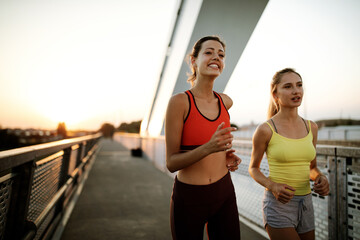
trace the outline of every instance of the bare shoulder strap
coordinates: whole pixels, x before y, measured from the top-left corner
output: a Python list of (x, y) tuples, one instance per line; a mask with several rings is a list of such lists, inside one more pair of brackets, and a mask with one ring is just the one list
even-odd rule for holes
[(191, 108), (192, 110), (191, 106), (193, 103), (191, 102), (195, 101), (191, 98), (193, 97), (191, 92), (192, 91), (189, 90), (185, 91), (185, 93), (186, 94), (188, 98), (189, 106), (188, 112), (184, 120), (184, 124), (188, 118), (190, 114)]
[(275, 129), (276, 133), (278, 133), (276, 126), (273, 120), (271, 119), (270, 119)]
[(272, 131), (273, 133), (274, 131), (274, 130), (270, 123), (266, 121), (266, 122)]
[[(307, 125), (305, 120), (302, 118), (303, 121), (305, 125), (307, 131), (309, 134), (309, 129)], [(308, 120), (309, 126), (310, 128), (310, 120)]]

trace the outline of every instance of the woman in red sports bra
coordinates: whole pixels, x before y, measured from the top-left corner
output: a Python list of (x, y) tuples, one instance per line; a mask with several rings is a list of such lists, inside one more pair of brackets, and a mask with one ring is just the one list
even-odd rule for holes
[(235, 150), (231, 149), (233, 137), (230, 133), (236, 129), (230, 126), (230, 118), (228, 110), (232, 105), (232, 99), (224, 94), (220, 94), (213, 91), (214, 80), (223, 72), (225, 64), (225, 44), (216, 36), (206, 36), (196, 42), (190, 55), (190, 66), (193, 73), (188, 80), (192, 86), (190, 90), (175, 95), (170, 99), (167, 110), (165, 123), (166, 157), (167, 168), (172, 172), (177, 172), (175, 179), (171, 201), (171, 227), (173, 239), (203, 239), (204, 226), (207, 225), (207, 233), (210, 239), (240, 239), (240, 231), (239, 220), (234, 189), (229, 171), (235, 171), (241, 160), (234, 154)]

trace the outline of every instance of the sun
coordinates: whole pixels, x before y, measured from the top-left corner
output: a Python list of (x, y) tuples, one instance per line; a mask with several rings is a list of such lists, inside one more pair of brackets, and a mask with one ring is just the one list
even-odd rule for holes
[(37, 112), (55, 124), (57, 124), (60, 122), (64, 122), (68, 129), (73, 129), (77, 127), (79, 123), (91, 117), (94, 112), (92, 108), (83, 101), (79, 101), (79, 96), (67, 96), (65, 97), (57, 97), (49, 98), (49, 100), (39, 101), (34, 105)]

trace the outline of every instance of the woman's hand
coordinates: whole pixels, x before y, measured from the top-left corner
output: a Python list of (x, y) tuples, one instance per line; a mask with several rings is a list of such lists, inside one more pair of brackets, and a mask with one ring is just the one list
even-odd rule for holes
[(238, 165), (240, 164), (242, 160), (236, 155), (234, 154), (235, 152), (234, 148), (226, 151), (226, 164), (229, 171), (234, 171), (238, 169)]
[(278, 201), (279, 201), (284, 204), (288, 203), (293, 197), (295, 192), (295, 189), (292, 187), (286, 184), (276, 183), (272, 183), (271, 187), (269, 189)]
[(210, 140), (205, 144), (204, 144), (209, 153), (212, 153), (216, 152), (225, 151), (232, 148), (233, 134), (232, 136), (231, 132), (236, 130), (236, 128), (232, 127), (222, 128), (225, 124), (223, 121), (217, 128), (215, 132), (212, 136)]
[(319, 174), (315, 180), (314, 185), (314, 191), (322, 196), (325, 196), (329, 194), (329, 184), (327, 179), (325, 175)]

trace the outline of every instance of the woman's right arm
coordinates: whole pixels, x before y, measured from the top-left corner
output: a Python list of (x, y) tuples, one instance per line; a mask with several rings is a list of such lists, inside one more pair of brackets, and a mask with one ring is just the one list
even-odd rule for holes
[(187, 96), (184, 94), (177, 94), (172, 97), (169, 102), (166, 114), (165, 125), (166, 154), (166, 164), (169, 171), (174, 172), (187, 167), (200, 160), (212, 153), (226, 150), (232, 148), (232, 142), (233, 136), (229, 133), (236, 129), (231, 127), (223, 128), (224, 124), (220, 124), (212, 137), (210, 141), (190, 151), (181, 153), (180, 150), (181, 141), (184, 119), (189, 108)]
[(272, 135), (272, 132), (266, 123), (262, 123), (256, 130), (253, 137), (253, 144), (251, 157), (251, 161), (249, 167), (249, 172), (253, 179), (264, 187), (272, 192), (276, 199), (283, 203), (290, 201), (294, 194), (295, 189), (288, 185), (284, 184), (276, 183), (272, 181), (263, 174), (260, 170), (260, 164), (262, 160), (267, 147)]

